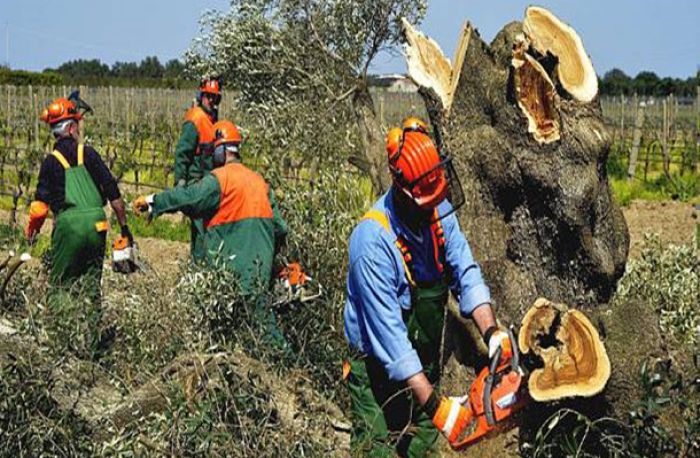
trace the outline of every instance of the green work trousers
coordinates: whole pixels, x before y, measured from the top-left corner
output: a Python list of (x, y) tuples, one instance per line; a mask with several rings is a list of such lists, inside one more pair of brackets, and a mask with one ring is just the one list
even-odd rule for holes
[(51, 280), (54, 285), (68, 287), (78, 278), (87, 275), (93, 276), (95, 284), (99, 287), (106, 244), (106, 231), (96, 231), (96, 224), (106, 218), (104, 210), (100, 208), (76, 209), (69, 209), (62, 212), (58, 215), (52, 237), (52, 259)]
[[(405, 383), (391, 380), (380, 362), (370, 354), (350, 359), (350, 372), (346, 381), (350, 395), (353, 426), (351, 437), (351, 446), (354, 456), (379, 457), (423, 457), (436, 456), (435, 447), (439, 433), (428, 416), (415, 401)], [(434, 386), (440, 381), (440, 347), (444, 322), (444, 312), (448, 294), (448, 287), (442, 283), (434, 286), (412, 288), (412, 309), (404, 314), (410, 340), (418, 354), (426, 376)]]

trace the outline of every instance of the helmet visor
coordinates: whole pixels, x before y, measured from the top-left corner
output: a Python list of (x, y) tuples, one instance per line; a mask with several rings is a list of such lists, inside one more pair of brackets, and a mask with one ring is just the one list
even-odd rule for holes
[(434, 208), (438, 205), (446, 198), (450, 201), (452, 208), (450, 212), (440, 216), (443, 218), (452, 213), (465, 204), (465, 197), (462, 187), (450, 156), (444, 156), (436, 166), (424, 173), (416, 179), (412, 181), (404, 188), (417, 205), (423, 209), (427, 209)]

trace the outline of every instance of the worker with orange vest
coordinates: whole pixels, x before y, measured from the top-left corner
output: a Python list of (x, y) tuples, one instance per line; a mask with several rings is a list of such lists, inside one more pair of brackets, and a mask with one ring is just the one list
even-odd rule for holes
[(125, 207), (115, 179), (97, 152), (91, 147), (80, 142), (79, 123), (84, 113), (80, 111), (81, 107), (89, 108), (79, 97), (77, 90), (68, 98), (57, 98), (43, 110), (40, 118), (49, 125), (56, 140), (53, 152), (44, 159), (40, 169), (35, 199), (30, 206), (29, 220), (25, 230), (25, 236), (31, 243), (35, 240), (50, 210), (54, 216), (51, 253), (51, 280), (54, 285), (71, 287), (77, 278), (88, 275), (94, 281), (93, 288), (99, 291), (108, 225), (103, 207), (108, 200), (113, 209), (121, 228), (121, 235), (133, 244), (133, 238), (126, 222)]
[[(197, 103), (186, 112), (182, 132), (175, 150), (175, 165), (174, 170), (176, 186), (186, 186), (197, 182), (213, 169), (212, 158), (214, 139), (214, 125), (218, 120), (218, 106), (221, 100), (221, 85), (219, 80), (211, 78), (201, 81), (197, 98)], [(198, 262), (204, 259), (204, 247), (201, 237), (204, 231), (203, 222), (194, 218), (191, 222), (191, 257)]]
[(274, 255), (283, 243), (287, 233), (287, 225), (280, 215), (271, 189), (262, 177), (242, 164), (240, 153), (241, 136), (237, 127), (231, 121), (223, 120), (214, 124), (215, 142), (212, 156), (214, 170), (193, 185), (174, 188), (154, 195), (138, 197), (133, 204), (135, 214), (147, 214), (152, 218), (163, 214), (181, 211), (192, 219), (202, 219), (204, 228), (205, 261), (212, 264), (222, 262), (237, 275), (242, 295), (252, 297), (257, 308), (256, 315), (268, 325), (271, 336), (278, 341), (282, 338), (271, 310), (261, 301), (257, 300), (261, 287), (267, 289), (271, 279)]
[(458, 440), (467, 427), (467, 411), (460, 398), (438, 397), (436, 389), (440, 376), (440, 357), (446, 304), (450, 290), (457, 300), (462, 315), (472, 317), (485, 339), (491, 357), (500, 348), (505, 361), (512, 356), (508, 334), (497, 327), (489, 292), (454, 213), (465, 199), (449, 157), (439, 153), (429, 135), (426, 124), (416, 118), (408, 118), (403, 127), (390, 130), (387, 139), (388, 160), (393, 184), (365, 215), (353, 231), (349, 245), (349, 267), (347, 279), (347, 295), (344, 312), (345, 332), (352, 355), (345, 365), (344, 374), (350, 394), (353, 426), (351, 441), (354, 451), (362, 456), (425, 456), (434, 452), (439, 430), (451, 444)]

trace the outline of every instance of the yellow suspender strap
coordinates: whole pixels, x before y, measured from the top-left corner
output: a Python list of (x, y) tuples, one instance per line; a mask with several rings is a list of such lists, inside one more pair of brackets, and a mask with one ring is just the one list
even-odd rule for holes
[(55, 157), (64, 168), (65, 169), (69, 169), (70, 165), (63, 155), (59, 152), (59, 151), (55, 150), (50, 154)]
[(84, 144), (80, 143), (79, 142), (77, 149), (77, 163), (79, 166), (84, 164)]
[[(376, 209), (372, 208), (361, 218), (361, 222), (367, 219), (371, 219), (379, 224), (390, 234), (392, 234), (388, 217), (387, 218), (386, 214)], [(411, 273), (405, 260), (403, 255), (400, 242), (396, 239), (395, 244), (399, 252), (407, 279), (410, 285), (413, 287), (416, 285)]]

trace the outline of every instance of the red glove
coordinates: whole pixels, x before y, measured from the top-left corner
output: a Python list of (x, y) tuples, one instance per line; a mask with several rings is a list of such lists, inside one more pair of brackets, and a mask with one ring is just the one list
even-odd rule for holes
[(432, 419), (433, 423), (442, 433), (447, 439), (452, 447), (456, 444), (464, 433), (468, 426), (472, 416), (469, 411), (464, 405), (468, 397), (466, 396), (460, 398), (456, 397), (447, 398), (443, 397), (440, 401), (437, 410)]
[(29, 219), (24, 231), (25, 238), (31, 243), (40, 231), (40, 230), (48, 214), (49, 208), (47, 204), (41, 201), (33, 201), (30, 206)]

